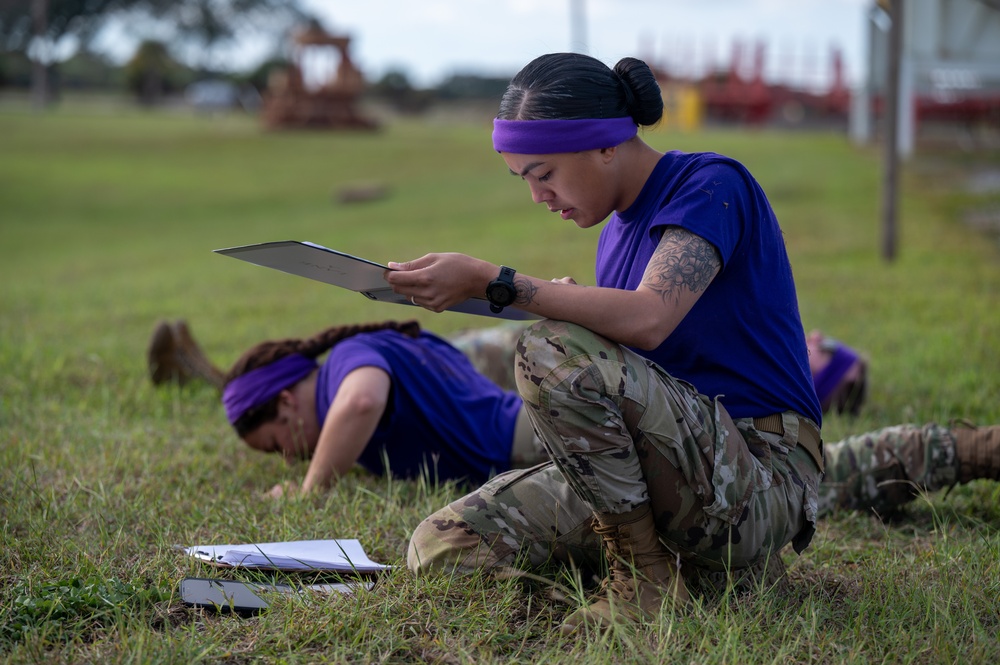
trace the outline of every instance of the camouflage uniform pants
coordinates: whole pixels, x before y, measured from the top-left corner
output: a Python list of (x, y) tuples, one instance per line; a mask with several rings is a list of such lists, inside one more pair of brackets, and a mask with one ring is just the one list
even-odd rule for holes
[(448, 336), (448, 341), (466, 355), (477, 370), (505, 390), (517, 390), (514, 378), (514, 351), (517, 340), (525, 329), (527, 324), (515, 322), (506, 322), (500, 325), (490, 327), (467, 329)]
[[(825, 442), (826, 473), (819, 488), (818, 512), (821, 516), (839, 509), (858, 510), (874, 510), (883, 514), (893, 512), (912, 500), (921, 491), (935, 491), (955, 484), (957, 477), (954, 437), (949, 427), (931, 423), (922, 426), (909, 424), (893, 426), (830, 443)], [(477, 369), (506, 389), (516, 389), (514, 382), (514, 351), (517, 339), (526, 327), (524, 323), (505, 323), (498, 326), (467, 330), (452, 336), (451, 341), (467, 355)]]
[(468, 570), (514, 564), (517, 559), (533, 567), (551, 560), (573, 560), (582, 565), (592, 564), (601, 557), (602, 548), (590, 525), (593, 512), (624, 512), (650, 502), (660, 537), (687, 561), (706, 568), (746, 567), (792, 541), (798, 552), (808, 544), (816, 521), (819, 471), (807, 452), (796, 444), (799, 419), (795, 414), (783, 414), (785, 436), (756, 431), (750, 419), (732, 420), (723, 406), (640, 356), (581, 327), (557, 321), (543, 321), (530, 326), (517, 343), (515, 377), (530, 419), (553, 461), (532, 468), (504, 473), (424, 520), (412, 534), (407, 563), (414, 572), (440, 566)]
[(826, 475), (820, 487), (819, 496), (820, 513), (825, 514), (839, 509), (872, 510), (885, 514), (894, 511), (917, 496), (920, 491), (933, 491), (956, 484), (958, 465), (955, 453), (955, 440), (950, 428), (931, 423), (924, 425), (898, 425), (851, 437), (825, 446), (826, 460)]

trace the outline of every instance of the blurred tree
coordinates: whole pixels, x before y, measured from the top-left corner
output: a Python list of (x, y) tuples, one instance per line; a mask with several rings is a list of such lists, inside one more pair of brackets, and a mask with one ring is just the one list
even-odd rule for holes
[[(54, 43), (65, 37), (71, 36), (79, 39), (81, 43), (87, 43), (103, 25), (105, 20), (110, 14), (138, 4), (140, 0), (0, 0), (0, 50), (26, 53), (35, 37), (45, 38)], [(38, 26), (38, 17), (44, 13), (44, 23)]]
[(30, 86), (30, 74), (31, 64), (28, 60), (26, 55), (21, 52), (0, 52), (0, 87), (6, 86), (24, 88)]
[(259, 93), (263, 93), (267, 89), (272, 73), (284, 71), (292, 63), (289, 59), (280, 55), (276, 55), (267, 59), (251, 71), (245, 79), (245, 82), (253, 86)]
[(489, 100), (499, 102), (506, 90), (511, 77), (488, 77), (471, 74), (457, 74), (449, 77), (439, 84), (437, 91), (439, 97), (444, 100)]
[(171, 42), (184, 47), (192, 56), (192, 65), (208, 70), (218, 68), (212, 60), (216, 49), (252, 35), (259, 40), (269, 40), (273, 43), (284, 42), (292, 28), (308, 21), (310, 16), (299, 6), (299, 0), (137, 0), (131, 13), (141, 20), (145, 18), (156, 22), (172, 34)]
[(122, 69), (111, 62), (104, 56), (89, 50), (82, 49), (59, 65), (59, 76), (60, 86), (69, 89), (92, 89), (111, 90), (122, 86)]
[(141, 43), (135, 54), (125, 65), (124, 76), (127, 89), (135, 95), (140, 104), (147, 106), (158, 105), (167, 94), (175, 91), (180, 87), (179, 74), (182, 67), (170, 55), (167, 47), (163, 42), (148, 40)]
[(413, 87), (406, 72), (398, 69), (390, 69), (374, 84), (373, 89), (381, 93), (390, 94), (401, 92), (407, 92), (413, 89)]
[(107, 16), (135, 4), (137, 0), (0, 0), (0, 49), (27, 54), (32, 62), (31, 84), (33, 101), (36, 108), (43, 108), (50, 104), (57, 96), (55, 84), (58, 78), (53, 68), (55, 64), (55, 47), (65, 38), (72, 37), (82, 44), (88, 43), (103, 25)]
[(409, 114), (419, 114), (425, 111), (431, 106), (434, 96), (433, 91), (414, 88), (405, 72), (397, 69), (391, 69), (384, 74), (370, 89), (369, 93), (374, 97), (383, 101), (399, 112)]
[(305, 12), (299, 8), (299, 0), (0, 0), (0, 50), (27, 54), (35, 64), (32, 75), (37, 98), (45, 102), (52, 98), (47, 72), (55, 60), (55, 46), (66, 39), (73, 39), (78, 47), (86, 49), (103, 28), (113, 21), (127, 21), (133, 32), (143, 34), (145, 25), (151, 35), (155, 28), (170, 35), (168, 40), (193, 47), (200, 57), (199, 65), (206, 66), (214, 48), (224, 43), (238, 40), (253, 33), (259, 38), (263, 34), (269, 35), (275, 40), (283, 39), (291, 28), (307, 19)]

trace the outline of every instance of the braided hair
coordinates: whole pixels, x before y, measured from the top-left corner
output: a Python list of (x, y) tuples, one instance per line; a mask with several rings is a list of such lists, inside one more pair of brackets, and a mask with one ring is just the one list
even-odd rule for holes
[[(387, 321), (382, 323), (358, 324), (330, 327), (309, 338), (292, 338), (264, 341), (252, 347), (241, 355), (225, 375), (224, 385), (251, 371), (269, 364), (288, 355), (296, 354), (315, 359), (343, 340), (358, 334), (383, 330), (394, 330), (402, 334), (415, 338), (421, 333), (418, 321), (412, 320), (407, 322)], [(277, 417), (279, 396), (275, 396), (272, 400), (246, 411), (233, 425), (238, 435), (242, 437)]]

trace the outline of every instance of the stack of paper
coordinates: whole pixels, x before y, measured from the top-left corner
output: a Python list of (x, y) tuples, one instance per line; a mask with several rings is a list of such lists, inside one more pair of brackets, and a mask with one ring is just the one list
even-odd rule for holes
[(181, 548), (188, 554), (203, 561), (221, 566), (288, 571), (316, 571), (367, 574), (377, 573), (390, 567), (370, 560), (357, 539), (336, 539), (249, 544), (199, 545)]

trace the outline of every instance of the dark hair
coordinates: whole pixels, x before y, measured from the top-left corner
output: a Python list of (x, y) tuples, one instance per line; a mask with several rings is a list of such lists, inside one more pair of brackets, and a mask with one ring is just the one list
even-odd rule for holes
[(844, 414), (855, 417), (859, 414), (867, 396), (867, 363), (862, 359), (858, 359), (859, 367), (857, 378), (849, 381), (843, 381), (836, 387), (829, 397), (825, 405), (824, 411), (833, 408), (837, 414)]
[(651, 126), (659, 122), (663, 113), (663, 99), (657, 80), (648, 65), (639, 59), (629, 57), (621, 59), (612, 69), (595, 58), (577, 53), (554, 53), (541, 56), (533, 60), (520, 70), (511, 81), (501, 101), (497, 117), (504, 120), (591, 119), (630, 117), (640, 126)]
[[(260, 367), (267, 365), (283, 357), (297, 353), (309, 358), (316, 358), (330, 349), (340, 341), (360, 333), (389, 329), (416, 338), (420, 333), (419, 323), (414, 320), (405, 322), (388, 321), (383, 323), (350, 325), (331, 327), (309, 338), (294, 338), (264, 341), (252, 347), (241, 355), (226, 374), (224, 380), (224, 386), (238, 377)], [(248, 410), (233, 424), (238, 435), (242, 437), (277, 417), (278, 396), (268, 402)]]

